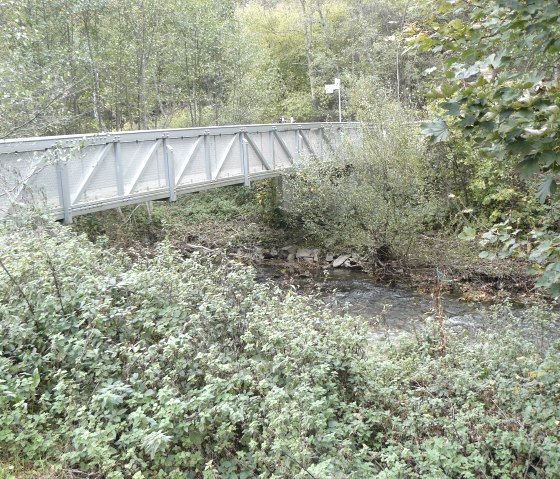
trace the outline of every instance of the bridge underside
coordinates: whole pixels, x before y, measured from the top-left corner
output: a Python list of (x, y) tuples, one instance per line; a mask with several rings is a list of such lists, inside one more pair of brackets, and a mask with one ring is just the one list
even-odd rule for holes
[(32, 203), (44, 205), (52, 211), (55, 217), (69, 223), (74, 216), (140, 202), (167, 198), (174, 202), (178, 195), (226, 185), (247, 184), (252, 180), (273, 177), (306, 156), (322, 157), (327, 149), (331, 149), (340, 141), (342, 129), (357, 128), (355, 123), (309, 123), (301, 124), (255, 125), (126, 132), (102, 135), (67, 136), (8, 140), (0, 142), (0, 218), (16, 214), (22, 205)]

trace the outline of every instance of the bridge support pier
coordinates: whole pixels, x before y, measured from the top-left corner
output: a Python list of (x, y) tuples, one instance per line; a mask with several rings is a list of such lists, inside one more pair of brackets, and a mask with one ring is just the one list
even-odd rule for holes
[(274, 194), (273, 201), (275, 210), (281, 213), (286, 209), (287, 203), (287, 196), (284, 189), (284, 179), (282, 175), (280, 175), (273, 178), (273, 196)]

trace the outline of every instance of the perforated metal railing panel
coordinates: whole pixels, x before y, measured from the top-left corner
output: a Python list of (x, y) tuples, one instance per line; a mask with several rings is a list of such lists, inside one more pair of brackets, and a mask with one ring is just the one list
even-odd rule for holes
[(70, 222), (74, 216), (144, 201), (168, 198), (173, 202), (179, 194), (227, 185), (248, 183), (253, 179), (260, 179), (275, 176), (298, 160), (310, 155), (321, 158), (325, 151), (340, 141), (343, 130), (357, 130), (358, 123), (305, 123), (301, 124), (275, 124), (121, 132), (114, 133), (14, 139), (0, 141), (0, 219), (17, 213), (22, 206), (32, 202), (50, 208), (55, 218)]

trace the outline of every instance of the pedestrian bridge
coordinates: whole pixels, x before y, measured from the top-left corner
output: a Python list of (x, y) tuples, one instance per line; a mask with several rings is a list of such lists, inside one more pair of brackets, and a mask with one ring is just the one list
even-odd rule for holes
[(121, 132), (113, 133), (13, 139), (0, 141), (0, 219), (16, 214), (22, 206), (33, 202), (47, 206), (57, 218), (69, 224), (74, 216), (151, 200), (166, 199), (174, 202), (178, 195), (220, 186), (239, 184), (249, 185), (250, 181), (275, 176), (305, 156), (322, 157), (327, 149), (333, 149), (339, 144), (345, 130), (357, 130), (358, 123), (303, 123), (299, 124), (272, 124)]

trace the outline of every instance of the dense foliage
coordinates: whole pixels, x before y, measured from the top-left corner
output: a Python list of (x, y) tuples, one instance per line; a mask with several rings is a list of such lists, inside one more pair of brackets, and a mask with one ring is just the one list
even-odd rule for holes
[(416, 3), (402, 0), (370, 3), (359, 0), (297, 0), (240, 2), (236, 0), (52, 0), (22, 0), (0, 3), (0, 47), (5, 54), (0, 60), (0, 85), (2, 92), (0, 115), (0, 138), (8, 137), (134, 129), (161, 128), (278, 121), (283, 116), (301, 121), (336, 118), (337, 100), (325, 94), (324, 85), (342, 77), (345, 119), (356, 115), (346, 104), (358, 90), (358, 83), (366, 78), (369, 85), (388, 86), (401, 100), (414, 101), (420, 76), (418, 58), (403, 57), (400, 30), (404, 23), (420, 16)]
[[(431, 93), (431, 97), (444, 99), (439, 105), (444, 112), (441, 120), (425, 125), (425, 130), (438, 142), (449, 136), (445, 119), (454, 119), (453, 125), (479, 145), (485, 147), (499, 158), (520, 158), (518, 168), (527, 175), (543, 170), (556, 173), (560, 165), (559, 145), (557, 135), (560, 108), (557, 64), (560, 52), (558, 4), (546, 0), (528, 1), (510, 0), (490, 1), (441, 1), (441, 12), (452, 17), (429, 25), (429, 31), (420, 30), (414, 37), (420, 48), (442, 56), (447, 80)], [(539, 199), (544, 202), (549, 193), (557, 191), (554, 175), (548, 175), (539, 191)]]
[(215, 257), (181, 259), (164, 244), (154, 257), (133, 262), (126, 256), (52, 224), (2, 231), (0, 285), (0, 318), (2, 329), (0, 348), (0, 460), (43, 461), (112, 478), (189, 477), (221, 478), (278, 477), (355, 478), (390, 477), (553, 477), (560, 474), (559, 436), (557, 403), (560, 392), (560, 353), (505, 332), (452, 342), (448, 356), (440, 358), (438, 341), (429, 333), (391, 347), (369, 346), (367, 328), (356, 319), (335, 316), (315, 301), (256, 283), (251, 269)]
[(367, 382), (364, 373), (365, 330), (355, 319), (334, 317), (311, 301), (255, 284), (251, 270), (216, 258), (182, 260), (163, 245), (156, 257), (132, 264), (124, 255), (95, 245), (63, 228), (47, 227), (35, 231), (19, 230), (3, 235), (0, 316), (2, 320), (0, 422), (0, 449), (4, 458), (25, 457), (32, 459), (61, 457), (64, 462), (89, 471), (100, 471), (112, 477), (130, 477), (138, 472), (157, 477), (252, 477), (262, 473), (285, 477), (305, 467), (347, 470), (361, 458), (360, 448), (342, 428), (333, 427), (338, 422), (351, 427)]
[(295, 167), (286, 177), (285, 208), (295, 226), (303, 229), (309, 240), (333, 248), (341, 248), (397, 250), (402, 253), (410, 249), (417, 233), (423, 230), (436, 213), (439, 197), (429, 181), (427, 145), (413, 122), (414, 115), (397, 102), (388, 102), (382, 93), (368, 95), (362, 104), (362, 115), (369, 121), (359, 132), (350, 132), (319, 159), (307, 158)]
[[(428, 94), (434, 101), (432, 105), (440, 117), (423, 125), (423, 131), (437, 143), (461, 135), (463, 142), (454, 141), (463, 151), (478, 148), (465, 190), (482, 185), (481, 193), (469, 205), (484, 211), (489, 206), (494, 209), (484, 219), (490, 220), (490, 225), (478, 221), (478, 227), (496, 226), (483, 236), (483, 244), (498, 250), (481, 252), (482, 257), (523, 257), (535, 262), (534, 271), (540, 275), (537, 286), (546, 288), (554, 296), (560, 296), (560, 269), (558, 245), (558, 220), (556, 200), (557, 176), (560, 166), (558, 131), (560, 106), (559, 101), (558, 62), (560, 52), (558, 4), (544, 0), (528, 1), (514, 0), (470, 1), (454, 1), (440, 0), (440, 15), (422, 25), (411, 25), (408, 31), (412, 42), (420, 51), (433, 53), (441, 66), (436, 81), (439, 85)], [(473, 240), (477, 230), (469, 225), (461, 237)], [(553, 202), (539, 208), (532, 196), (544, 204), (551, 195)], [(525, 178), (538, 177), (528, 181), (512, 173), (519, 173)], [(439, 71), (435, 65), (431, 71)]]
[[(513, 312), (508, 306), (500, 307), (478, 330), (434, 331), (428, 319), (426, 328), (385, 343), (375, 342), (365, 320), (335, 314), (320, 301), (256, 282), (254, 271), (215, 252), (185, 258), (170, 245), (194, 241), (209, 244), (195, 224), (222, 218), (231, 222), (241, 217), (288, 221), (311, 240), (332, 248), (371, 249), (380, 257), (412, 251), (418, 235), (443, 224), (448, 228), (505, 221), (482, 236), (486, 245), (502, 245), (500, 256), (517, 255), (541, 262), (539, 284), (560, 295), (560, 246), (556, 208), (544, 201), (554, 189), (558, 163), (558, 8), (545, 0), (437, 1), (442, 10), (433, 19), (419, 1), (291, 0), (245, 2), (205, 0), (26, 0), (0, 3), (1, 88), (0, 137), (145, 128), (278, 121), (280, 115), (305, 120), (337, 119), (336, 100), (324, 93), (323, 85), (342, 78), (343, 119), (356, 118), (366, 123), (358, 136), (343, 138), (321, 162), (308, 157), (285, 179), (284, 217), (277, 217), (278, 195), (271, 183), (203, 195), (177, 203), (174, 209), (136, 207), (79, 220), (97, 243), (70, 229), (34, 217), (17, 225), (0, 225), (0, 479), (82, 477), (114, 479), (371, 478), (560, 478), (560, 351), (554, 314), (547, 308)], [(422, 128), (436, 140), (452, 140), (429, 149), (415, 126), (420, 87), (441, 63), (442, 69), (429, 109), (442, 117)], [(542, 205), (531, 199), (535, 183), (515, 176), (515, 170), (549, 175), (538, 192)], [(252, 235), (246, 221), (217, 234), (235, 241)], [(138, 233), (146, 244), (168, 239), (148, 252), (121, 249), (135, 243)], [(420, 47), (404, 56), (402, 39), (404, 28)], [(522, 229), (545, 226), (522, 239)], [(477, 230), (467, 226), (462, 236), (475, 238)], [(447, 337), (447, 354), (442, 354), (441, 337)], [(206, 249), (190, 244), (186, 251)]]

